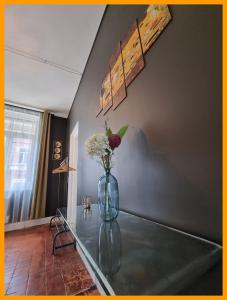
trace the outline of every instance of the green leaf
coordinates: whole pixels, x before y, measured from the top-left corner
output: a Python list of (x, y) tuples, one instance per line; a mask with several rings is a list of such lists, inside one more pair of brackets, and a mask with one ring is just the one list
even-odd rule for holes
[(128, 128), (128, 125), (127, 125), (125, 126), (124, 126), (121, 128), (120, 129), (118, 132), (118, 134), (122, 139), (125, 134)]
[(108, 137), (112, 135), (112, 130), (109, 128), (107, 128), (106, 131), (106, 136)]

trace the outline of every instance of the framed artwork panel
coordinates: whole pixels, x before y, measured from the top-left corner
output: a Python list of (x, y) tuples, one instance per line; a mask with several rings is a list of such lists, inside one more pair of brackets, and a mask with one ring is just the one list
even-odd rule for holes
[(111, 83), (111, 79), (110, 72), (109, 70), (105, 77), (102, 83), (101, 94), (102, 102), (103, 114), (105, 115), (110, 108), (111, 108), (113, 104), (112, 98)]
[(121, 43), (122, 55), (123, 59), (123, 63), (125, 78), (126, 88), (130, 84), (144, 67), (145, 63), (144, 62), (142, 47), (140, 39), (137, 21), (135, 21), (132, 26), (130, 30), (125, 38)]
[(149, 5), (147, 9), (146, 13), (143, 19), (139, 24), (139, 29), (141, 40), (143, 52), (145, 54), (149, 49), (163, 30), (171, 20), (171, 16), (169, 10), (168, 5)]
[(126, 98), (126, 90), (125, 79), (124, 75), (123, 62), (121, 50), (120, 43), (119, 44), (116, 51), (112, 56), (110, 62), (110, 66), (111, 84), (112, 92), (113, 104), (113, 108), (116, 109), (121, 102)]
[(103, 110), (103, 100), (101, 94), (99, 97), (99, 101), (98, 108), (96, 116), (97, 117), (100, 115)]

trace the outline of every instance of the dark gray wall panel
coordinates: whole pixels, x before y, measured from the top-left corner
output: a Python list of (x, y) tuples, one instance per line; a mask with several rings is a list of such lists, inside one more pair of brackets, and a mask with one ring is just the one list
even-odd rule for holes
[[(67, 119), (59, 117), (53, 115), (51, 120), (50, 141), (50, 150), (49, 157), (48, 176), (47, 189), (46, 212), (46, 216), (51, 216), (55, 215), (57, 207), (62, 207), (67, 205), (67, 174), (61, 174), (60, 182), (59, 199), (59, 206), (58, 203), (58, 194), (59, 174), (52, 174), (52, 170), (59, 167), (60, 163), (65, 157), (67, 155), (66, 146)], [(52, 160), (53, 148), (53, 140), (58, 140), (62, 141), (63, 145), (62, 150), (62, 160)]]
[[(110, 111), (107, 116), (111, 127), (116, 131), (121, 125), (129, 124), (129, 130), (120, 148), (116, 152), (113, 174), (118, 178), (120, 193), (120, 208), (216, 241), (221, 241), (221, 209), (222, 205), (221, 184), (222, 163), (221, 158), (222, 119), (221, 68), (221, 40), (222, 34), (221, 29), (222, 15), (221, 6), (180, 5), (170, 7), (173, 18), (171, 22), (145, 56), (145, 68), (132, 83), (127, 90), (128, 96), (116, 111)], [(68, 138), (77, 120), (79, 123), (78, 198), (87, 193), (97, 200), (97, 182), (102, 173), (100, 166), (89, 158), (84, 151), (84, 142), (92, 133), (102, 131), (104, 124), (104, 117), (95, 118), (100, 86), (111, 55), (114, 51), (119, 40), (124, 37), (136, 17), (142, 17), (147, 6), (121, 6), (115, 5), (107, 8), (71, 110), (68, 122)]]

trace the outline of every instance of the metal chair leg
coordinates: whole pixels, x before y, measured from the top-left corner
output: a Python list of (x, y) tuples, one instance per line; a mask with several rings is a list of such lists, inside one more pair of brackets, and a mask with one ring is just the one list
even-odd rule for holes
[[(65, 244), (62, 244), (58, 246), (56, 246), (56, 242), (57, 238), (61, 233), (65, 233), (69, 231), (70, 231), (69, 227), (68, 227), (66, 222), (64, 220), (63, 223), (59, 224), (55, 222), (54, 226), (53, 227), (52, 223), (55, 218), (58, 218), (60, 220), (58, 212), (58, 210), (57, 209), (56, 213), (57, 214), (50, 219), (49, 227), (50, 229), (55, 226), (57, 231), (55, 234), (53, 238), (52, 253), (54, 256), (57, 249), (65, 247), (72, 245), (74, 246), (74, 249), (76, 249), (76, 240), (77, 239), (73, 238), (73, 241)], [(60, 228), (61, 226), (61, 230)]]
[(60, 231), (56, 233), (53, 239), (53, 241), (52, 254), (55, 255), (55, 250), (57, 249), (66, 247), (72, 245), (74, 246), (74, 249), (76, 249), (76, 241), (75, 239), (71, 242), (58, 246), (55, 245), (57, 236), (61, 234), (61, 233), (65, 233), (65, 231)]
[(66, 232), (64, 231), (60, 231), (56, 233), (54, 237), (53, 242), (52, 254), (55, 255), (55, 251), (56, 247), (55, 245), (57, 236), (60, 235), (60, 234)]

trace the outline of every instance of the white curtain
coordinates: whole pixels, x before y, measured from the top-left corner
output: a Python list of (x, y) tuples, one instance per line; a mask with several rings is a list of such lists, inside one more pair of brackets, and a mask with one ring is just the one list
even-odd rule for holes
[(5, 206), (5, 223), (13, 223), (27, 220), (29, 219), (29, 215), (34, 185), (39, 147), (40, 129), (42, 113), (9, 105), (5, 105), (4, 128), (4, 145), (5, 151), (4, 174), (5, 184), (4, 188)]

